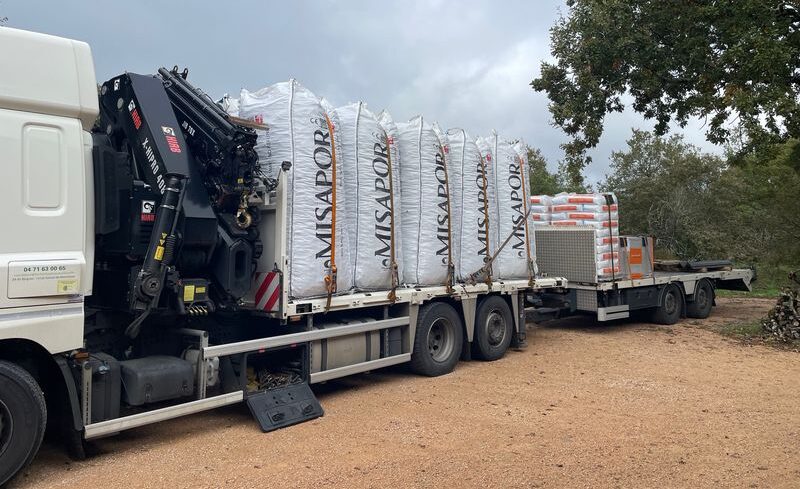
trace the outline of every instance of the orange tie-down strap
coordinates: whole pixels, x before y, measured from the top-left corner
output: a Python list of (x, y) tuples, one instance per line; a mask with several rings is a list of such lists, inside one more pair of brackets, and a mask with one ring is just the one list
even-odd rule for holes
[(337, 166), (336, 159), (334, 126), (326, 113), (326, 120), (331, 140), (332, 192), (331, 196), (332, 200), (331, 225), (331, 266), (329, 274), (324, 277), (327, 294), (327, 298), (325, 310), (327, 312), (330, 308), (332, 296), (336, 291), (337, 285), (337, 268), (335, 260), (336, 250), (336, 205), (337, 201), (336, 192), (337, 185), (336, 170)]

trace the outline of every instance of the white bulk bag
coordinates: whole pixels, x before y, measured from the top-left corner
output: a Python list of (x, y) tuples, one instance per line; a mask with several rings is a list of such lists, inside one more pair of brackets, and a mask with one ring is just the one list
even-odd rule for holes
[(495, 219), (497, 229), (498, 241), (500, 245), (511, 235), (511, 239), (499, 253), (493, 265), (495, 279), (514, 279), (529, 278), (533, 271), (533, 264), (526, 219), (527, 200), (524, 173), (525, 169), (518, 154), (510, 144), (500, 139), (494, 130), (489, 140), (495, 162), (493, 178), (497, 195), (497, 213)]
[(439, 126), (438, 122), (432, 122), (431, 127), (438, 138), (443, 151), (447, 172), (449, 207), (449, 217), (451, 246), (450, 249), (452, 266), (454, 275), (453, 279), (458, 276), (459, 271), (457, 268), (460, 261), (461, 248), (457, 245), (457, 238), (461, 235), (462, 193), (462, 187), (463, 181), (461, 167), (453, 167), (448, 134)]
[[(340, 211), (344, 196), (341, 183), (341, 168), (336, 159), (337, 147), (330, 121), (318, 98), (310, 91), (292, 79), (254, 92), (242, 90), (240, 98), (240, 117), (267, 124), (269, 131), (258, 131), (257, 151), (261, 167), (269, 177), (277, 178), (283, 161), (291, 162), (287, 177), (287, 251), (289, 260), (288, 271), (284, 283), (292, 298), (305, 298), (325, 295), (330, 291), (345, 292), (351, 288), (352, 276), (350, 264), (346, 224)], [(338, 273), (335, 288), (327, 286), (335, 266)]]
[(449, 129), (447, 133), (449, 144), (448, 176), (452, 184), (458, 178), (460, 185), (451, 185), (451, 209), (460, 209), (451, 214), (453, 218), (453, 248), (459, 251), (455, 265), (456, 276), (459, 281), (463, 281), (482, 268), (491, 256), (489, 245), (489, 201), (487, 195), (488, 177), (483, 159), (475, 142), (463, 129)]
[[(489, 217), (489, 255), (491, 259), (498, 247), (498, 243), (497, 224), (496, 220), (497, 216), (497, 193), (495, 188), (494, 173), (494, 169), (495, 163), (491, 146), (488, 139), (482, 137), (478, 137), (474, 140), (483, 159), (487, 181), (487, 190)], [(494, 270), (494, 263), (492, 267)]]
[(239, 117), (239, 100), (235, 98), (231, 98), (226, 92), (218, 103), (219, 106), (228, 114), (235, 117)]
[(402, 216), (403, 212), (401, 204), (401, 197), (402, 191), (400, 182), (402, 169), (399, 142), (399, 132), (397, 126), (388, 111), (384, 110), (377, 116), (379, 124), (386, 134), (389, 151), (389, 158), (392, 170), (394, 216), (393, 216), (395, 235), (395, 252), (398, 277), (402, 284), (403, 278), (403, 259), (402, 240), (400, 237), (402, 230)]
[(530, 258), (532, 261), (533, 270), (538, 274), (538, 271), (535, 260), (536, 254), (535, 249), (534, 228), (537, 223), (531, 210), (529, 214), (527, 208), (530, 204), (529, 193), (531, 182), (529, 181), (530, 177), (528, 155), (528, 147), (521, 138), (512, 146), (519, 158), (523, 185), (522, 187), (524, 196), (525, 210), (528, 220), (526, 231), (530, 249)]
[(394, 265), (398, 259), (395, 244), (399, 240), (394, 225), (394, 216), (396, 212), (392, 199), (394, 190), (386, 134), (373, 113), (368, 110), (361, 101), (335, 109), (333, 117), (338, 124), (336, 133), (341, 151), (338, 156), (342, 170), (344, 191), (347, 196), (346, 214), (354, 287), (360, 290), (374, 290), (389, 289), (397, 285), (398, 276), (393, 279)]
[(449, 195), (446, 165), (442, 146), (431, 126), (418, 116), (405, 123), (398, 123), (401, 160), (401, 235), (403, 259), (403, 282), (409, 285), (442, 285), (447, 283), (452, 257), (450, 239)]

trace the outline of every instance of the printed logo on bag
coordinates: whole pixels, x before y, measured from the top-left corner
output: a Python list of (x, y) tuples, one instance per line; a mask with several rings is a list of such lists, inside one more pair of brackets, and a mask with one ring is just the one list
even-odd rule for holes
[(318, 259), (324, 259), (324, 268), (331, 269), (331, 252), (336, 243), (332, 243), (333, 229), (332, 215), (334, 203), (333, 198), (333, 192), (332, 165), (333, 165), (331, 136), (327, 121), (324, 116), (310, 119), (320, 128), (314, 131), (313, 136), (314, 149), (313, 154), (313, 160), (317, 168), (315, 179), (317, 206), (315, 210), (315, 234), (320, 243), (320, 247), (314, 256)]
[(485, 168), (480, 158), (478, 161), (477, 174), (475, 182), (476, 183), (478, 200), (478, 216), (477, 223), (478, 229), (477, 236), (479, 244), (478, 255), (482, 255), (484, 264), (489, 260), (488, 250), (487, 216), (486, 212), (488, 202), (486, 192)]
[(450, 240), (449, 229), (449, 215), (448, 211), (449, 205), (449, 197), (447, 185), (447, 176), (443, 151), (437, 151), (435, 157), (435, 176), (437, 180), (437, 197), (439, 200), (437, 204), (439, 209), (437, 219), (437, 238), (440, 242), (442, 247), (436, 251), (436, 255), (442, 256), (442, 264), (448, 265)]
[(525, 245), (525, 231), (524, 226), (519, 226), (525, 218), (523, 207), (521, 170), (519, 163), (515, 162), (515, 158), (509, 158), (509, 169), (508, 184), (511, 191), (511, 199), (512, 203), (511, 207), (513, 211), (512, 220), (512, 224), (514, 227), (512, 249), (516, 251), (518, 257), (525, 257), (526, 252)]
[(391, 195), (388, 180), (389, 175), (388, 152), (388, 146), (376, 141), (373, 147), (374, 159), (373, 157), (372, 168), (375, 175), (374, 186), (377, 196), (374, 198), (381, 208), (374, 213), (375, 223), (375, 236), (377, 239), (379, 248), (374, 251), (374, 256), (381, 257), (381, 263), (383, 267), (389, 268), (391, 264), (390, 252), (391, 248), (391, 228), (393, 219), (391, 203)]

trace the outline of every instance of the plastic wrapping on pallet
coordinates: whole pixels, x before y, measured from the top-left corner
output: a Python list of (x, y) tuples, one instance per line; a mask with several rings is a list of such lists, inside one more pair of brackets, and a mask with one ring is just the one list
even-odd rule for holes
[(459, 185), (451, 185), (451, 209), (460, 209), (453, 213), (453, 248), (459, 250), (455, 264), (456, 280), (463, 281), (482, 267), (490, 257), (489, 238), (489, 202), (487, 196), (487, 185), (488, 179), (484, 161), (474, 140), (462, 129), (449, 129), (447, 133), (449, 145), (448, 176), (451, 182), (459, 181)]
[(449, 270), (452, 260), (450, 237), (450, 208), (447, 170), (443, 147), (431, 125), (418, 116), (405, 123), (398, 123), (401, 175), (401, 238), (403, 257), (403, 282), (409, 285), (441, 285), (447, 283)]
[(493, 178), (497, 199), (496, 213), (494, 219), (500, 245), (507, 237), (512, 236), (506, 245), (498, 254), (493, 265), (493, 277), (500, 279), (514, 279), (527, 278), (534, 274), (534, 262), (528, 233), (532, 231), (530, 224), (526, 219), (527, 201), (525, 176), (526, 168), (518, 153), (511, 144), (504, 141), (493, 131), (488, 141), (494, 158)]
[(618, 215), (617, 211), (604, 213), (602, 212), (574, 211), (569, 211), (565, 212), (551, 212), (551, 220), (556, 221), (581, 221), (604, 222), (618, 222)]
[[(341, 167), (344, 193), (348, 197), (343, 208), (348, 230), (348, 246), (350, 250), (354, 288), (361, 290), (375, 290), (388, 289), (398, 285), (399, 277), (394, 275), (394, 266), (399, 258), (396, 247), (399, 238), (394, 218), (400, 209), (394, 207), (393, 194), (398, 183), (391, 164), (386, 134), (373, 113), (368, 110), (361, 101), (334, 109), (330, 115), (336, 126), (335, 134), (340, 150), (337, 156)], [(340, 268), (339, 274), (348, 272)]]
[[(242, 90), (240, 98), (240, 117), (266, 124), (269, 131), (258, 131), (257, 151), (262, 169), (269, 177), (277, 178), (283, 162), (291, 163), (287, 177), (287, 233), (288, 273), (283, 280), (290, 296), (296, 298), (323, 296), (330, 292), (345, 292), (351, 288), (352, 281), (346, 223), (341, 211), (343, 200), (341, 166), (336, 157), (338, 150), (331, 123), (318, 98), (310, 91), (293, 79), (252, 92)], [(336, 275), (336, 283), (328, 286), (334, 271), (345, 271)]]

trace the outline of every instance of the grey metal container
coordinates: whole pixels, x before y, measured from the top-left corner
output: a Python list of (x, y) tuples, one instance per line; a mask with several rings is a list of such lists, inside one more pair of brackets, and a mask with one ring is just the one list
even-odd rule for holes
[(169, 400), (192, 395), (194, 391), (194, 376), (193, 367), (191, 363), (180, 358), (169, 356), (152, 356), (120, 362), (124, 397), (124, 401), (131, 406), (136, 406)]

